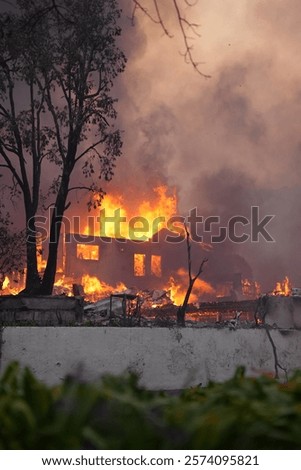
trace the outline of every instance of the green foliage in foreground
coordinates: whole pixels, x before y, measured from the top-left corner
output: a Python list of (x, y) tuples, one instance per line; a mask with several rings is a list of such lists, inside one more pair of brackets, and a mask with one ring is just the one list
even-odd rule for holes
[(84, 383), (75, 378), (66, 378), (60, 386), (50, 388), (36, 379), (29, 369), (22, 369), (14, 362), (7, 369), (0, 380), (0, 449), (301, 449), (301, 372), (297, 372), (285, 386), (266, 376), (254, 379), (244, 377), (243, 369), (238, 369), (234, 377), (223, 384), (211, 383), (208, 387), (185, 390), (180, 396), (169, 396), (163, 393), (147, 391), (138, 386), (136, 377), (132, 375), (124, 377), (105, 377), (97, 384)]

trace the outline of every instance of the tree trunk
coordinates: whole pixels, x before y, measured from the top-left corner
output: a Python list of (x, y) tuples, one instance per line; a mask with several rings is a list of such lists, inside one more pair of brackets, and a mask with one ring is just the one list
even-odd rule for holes
[(39, 289), (40, 285), (40, 278), (38, 273), (37, 260), (37, 253), (36, 230), (34, 217), (30, 211), (26, 211), (26, 253), (27, 263), (26, 278), (25, 289), (19, 294), (32, 294), (36, 293)]
[(51, 295), (55, 281), (56, 270), (57, 266), (57, 258), (59, 241), (60, 237), (62, 218), (64, 214), (68, 193), (70, 174), (63, 174), (60, 189), (58, 193), (53, 214), (52, 214), (50, 231), (49, 248), (47, 263), (40, 290), (40, 295)]
[(183, 327), (185, 327), (185, 315), (187, 307), (189, 300), (190, 295), (194, 284), (194, 280), (190, 280), (189, 284), (184, 300), (183, 304), (178, 308), (177, 315), (177, 325)]

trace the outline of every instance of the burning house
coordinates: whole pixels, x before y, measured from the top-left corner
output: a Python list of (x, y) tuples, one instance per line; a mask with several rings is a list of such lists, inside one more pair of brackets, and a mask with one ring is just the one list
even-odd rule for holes
[(140, 289), (155, 289), (162, 288), (169, 280), (171, 275), (175, 275), (185, 262), (185, 246), (183, 246), (184, 239), (177, 243), (166, 243), (166, 237), (174, 235), (163, 229), (159, 233), (155, 234), (147, 241), (143, 241), (120, 238), (82, 235), (70, 233), (65, 235), (65, 276), (80, 280), (85, 273), (95, 277), (108, 284), (112, 285), (121, 283), (127, 286), (134, 286)]
[[(186, 235), (182, 225), (177, 220), (177, 197), (166, 186), (159, 186), (153, 190), (153, 196), (147, 200), (143, 200), (138, 204), (125, 203), (122, 197), (115, 194), (106, 195), (99, 210), (92, 215), (87, 216), (87, 212), (76, 213), (64, 221), (64, 229), (59, 249), (58, 266), (54, 294), (73, 295), (73, 284), (81, 285), (87, 299), (94, 301), (107, 296), (114, 292), (129, 289), (140, 291), (164, 290), (169, 293), (171, 300), (178, 305), (182, 303), (188, 284)], [(260, 286), (250, 279), (250, 270), (242, 258), (238, 256), (227, 258), (227, 254), (204, 243), (199, 243), (191, 239), (192, 271), (197, 270), (202, 259), (209, 256), (210, 260), (202, 277), (196, 280), (190, 299), (191, 303), (219, 300), (240, 300), (256, 298), (260, 292)], [(43, 274), (47, 256), (47, 241), (40, 246), (38, 258), (39, 270)], [(24, 286), (19, 282), (10, 282), (4, 293), (16, 293)], [(6, 279), (5, 287), (10, 280)]]
[[(120, 289), (127, 287), (139, 290), (146, 290), (162, 289), (170, 291), (172, 299), (176, 302), (180, 302), (184, 295), (187, 284), (187, 250), (185, 237), (175, 237), (175, 233), (166, 229), (162, 229), (146, 241), (70, 233), (65, 235), (64, 255), (65, 263), (64, 271), (65, 276), (84, 286), (85, 290), (92, 290), (93, 279), (99, 279), (103, 286), (115, 286)], [(256, 282), (243, 279), (241, 273), (235, 273), (222, 283), (216, 284), (212, 280), (197, 279), (191, 300), (195, 302), (202, 300), (241, 300), (258, 296), (260, 287)], [(194, 264), (198, 263), (205, 255), (201, 245), (191, 242), (191, 253)]]

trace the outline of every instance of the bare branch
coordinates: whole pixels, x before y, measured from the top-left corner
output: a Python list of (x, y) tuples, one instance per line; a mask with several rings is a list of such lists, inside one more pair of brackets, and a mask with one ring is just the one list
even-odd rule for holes
[(205, 264), (208, 260), (207, 258), (204, 258), (201, 263), (196, 275), (193, 278), (192, 273), (191, 247), (190, 234), (187, 227), (186, 222), (184, 224), (186, 235), (187, 254), (188, 260), (188, 270), (189, 282), (185, 297), (183, 303), (179, 308), (177, 312), (177, 322), (178, 326), (185, 327), (185, 315), (189, 300), (194, 284), (202, 272)]
[(208, 262), (208, 258), (204, 258), (201, 263), (201, 264), (197, 273), (193, 279), (194, 282), (200, 275), (203, 271), (203, 269), (204, 265)]
[[(182, 17), (178, 4), (178, 0), (173, 0), (173, 3), (177, 14), (178, 22), (182, 35), (185, 47), (185, 51), (184, 56), (187, 62), (191, 63), (191, 64), (198, 74), (199, 73), (202, 77), (207, 78), (211, 78), (211, 76), (205, 74), (199, 69), (200, 63), (196, 62), (192, 54), (192, 47), (189, 43), (189, 39), (187, 36), (184, 26), (184, 24), (190, 24), (186, 19)], [(193, 25), (193, 28), (195, 28), (195, 25)]]
[(166, 28), (165, 24), (162, 19), (158, 5), (157, 0), (153, 0), (154, 2), (155, 7), (159, 22), (164, 32), (167, 36), (171, 38), (173, 37), (168, 31)]
[(187, 253), (188, 255), (188, 266), (189, 282), (193, 282), (193, 284), (198, 277), (199, 277), (203, 270), (204, 265), (208, 262), (208, 258), (204, 258), (201, 263), (196, 275), (193, 278), (192, 274), (192, 270), (191, 253), (191, 249), (190, 234), (188, 230), (186, 222), (185, 221), (184, 226), (186, 234)]
[[(185, 18), (181, 18), (183, 24), (186, 24), (187, 28), (192, 30), (192, 31), (196, 36), (201, 37), (197, 30), (199, 27), (199, 25), (195, 23), (192, 23)], [(192, 37), (191, 39), (193, 39)]]
[(169, 32), (166, 27), (165, 23), (162, 18), (160, 10), (158, 4), (158, 0), (152, 0), (154, 5), (157, 17), (155, 17), (149, 13), (149, 11), (141, 4), (140, 0), (133, 0), (134, 4), (134, 8), (132, 14), (132, 22), (134, 22), (135, 14), (136, 10), (139, 9), (154, 23), (160, 25), (165, 35), (166, 34), (169, 38), (173, 37)]
[(105, 139), (106, 138), (101, 138), (96, 142), (92, 144), (88, 147), (77, 157), (76, 156), (75, 162), (79, 162), (78, 161), (92, 150), (93, 150), (97, 153), (99, 152), (96, 149), (97, 145), (104, 143)]
[[(211, 78), (211, 76), (203, 73), (200, 68), (201, 63), (195, 60), (191, 43), (194, 38), (190, 38), (187, 33), (187, 30), (191, 30), (194, 36), (201, 37), (198, 31), (199, 25), (189, 20), (183, 16), (178, 0), (171, 0), (176, 14), (177, 21), (184, 44), (185, 51), (182, 55), (187, 63), (190, 63), (198, 74), (205, 78)], [(158, 0), (150, 0), (154, 5), (156, 16), (150, 13), (148, 9), (143, 5), (142, 0), (132, 0), (134, 4), (131, 20), (133, 24), (137, 9), (142, 11), (152, 22), (160, 26), (164, 33), (170, 38), (174, 36), (167, 30), (166, 23), (162, 17)], [(198, 0), (185, 0), (185, 3), (190, 9), (197, 4)]]
[(74, 190), (84, 190), (91, 191), (91, 187), (85, 186), (77, 186), (69, 188), (68, 192), (70, 192)]
[(284, 372), (286, 379), (287, 382), (288, 380), (288, 378), (287, 369), (282, 366), (279, 362), (277, 353), (277, 349), (275, 344), (270, 333), (268, 325), (264, 324), (264, 327), (267, 335), (272, 347), (274, 357), (275, 377), (277, 380), (279, 377), (279, 369), (280, 369)]
[(188, 257), (188, 269), (189, 281), (190, 283), (192, 278), (191, 273), (191, 247), (190, 238), (190, 234), (188, 230), (186, 222), (185, 221), (184, 226), (186, 234), (187, 253)]
[(134, 23), (135, 13), (137, 9), (139, 9), (153, 22), (156, 24), (160, 24), (160, 21), (152, 16), (146, 8), (141, 4), (139, 0), (133, 0), (134, 4), (134, 8), (132, 14), (132, 20)]

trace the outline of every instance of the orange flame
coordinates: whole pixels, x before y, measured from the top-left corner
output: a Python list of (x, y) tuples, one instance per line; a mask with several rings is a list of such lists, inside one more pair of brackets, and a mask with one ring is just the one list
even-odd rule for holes
[[(86, 274), (81, 277), (80, 284), (82, 285), (85, 299), (88, 301), (94, 302), (106, 297), (110, 296), (113, 292), (121, 292), (126, 290), (126, 286), (121, 283), (117, 284), (115, 287), (100, 281), (97, 277)], [(73, 296), (73, 280), (62, 275), (54, 284), (54, 294), (63, 294), (69, 296)]]
[(77, 245), (77, 258), (79, 259), (92, 260), (99, 260), (99, 247), (98, 245), (78, 244)]
[(7, 288), (9, 286), (10, 282), (8, 277), (6, 276), (5, 276), (2, 287), (3, 290)]
[[(154, 196), (152, 200), (144, 200), (136, 207), (131, 209), (125, 206), (125, 202), (121, 196), (110, 194), (106, 195), (101, 205), (100, 216), (95, 216), (94, 220), (90, 218), (90, 223), (83, 228), (82, 233), (85, 235), (97, 235), (115, 238), (124, 238), (134, 240), (145, 240), (149, 239), (162, 228), (167, 228), (169, 219), (177, 213), (177, 199), (175, 194), (168, 195), (168, 188), (162, 185), (154, 188)], [(105, 219), (113, 216), (120, 218), (120, 223), (110, 222)]]
[(242, 292), (244, 297), (253, 298), (255, 298), (259, 296), (261, 292), (261, 287), (259, 282), (250, 280), (248, 279), (243, 279), (241, 282)]
[(0, 290), (0, 295), (17, 295), (24, 287), (24, 275), (20, 273), (16, 272), (8, 276), (5, 276), (3, 282), (2, 286), (2, 290)]
[(273, 295), (277, 295), (288, 296), (291, 294), (292, 286), (288, 276), (285, 276), (284, 280), (282, 281), (278, 281), (274, 290), (273, 291)]
[[(165, 285), (165, 290), (169, 291), (171, 299), (175, 305), (182, 305), (185, 297), (188, 285), (188, 273), (185, 269), (181, 268), (177, 271), (176, 279), (171, 276), (166, 286)], [(203, 295), (206, 294), (215, 295), (215, 290), (209, 283), (199, 278), (195, 281), (192, 292), (189, 299), (189, 303), (194, 303), (198, 302)]]
[(81, 283), (83, 287), (86, 298), (92, 301), (95, 301), (108, 296), (115, 292), (121, 292), (126, 290), (126, 286), (122, 283), (117, 284), (115, 287), (109, 285), (104, 282), (101, 282), (98, 278), (94, 276), (90, 276), (86, 274), (82, 276), (82, 281)]

